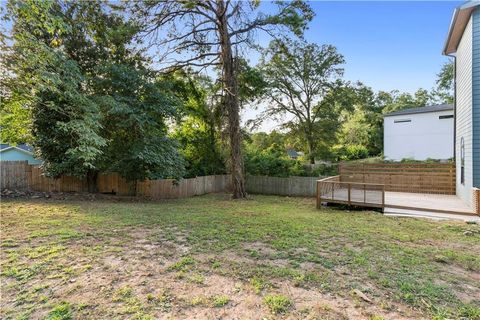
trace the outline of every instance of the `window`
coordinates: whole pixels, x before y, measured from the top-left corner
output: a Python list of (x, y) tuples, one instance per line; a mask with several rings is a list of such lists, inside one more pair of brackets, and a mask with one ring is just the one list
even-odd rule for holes
[(411, 119), (397, 119), (399, 120), (394, 120), (394, 123), (402, 123), (411, 122)]
[(460, 179), (462, 184), (465, 184), (465, 150), (464, 139), (465, 138), (461, 137), (460, 144), (460, 156), (461, 166)]
[(440, 118), (438, 119), (447, 119), (454, 118), (454, 116), (452, 115), (443, 115), (438, 117)]

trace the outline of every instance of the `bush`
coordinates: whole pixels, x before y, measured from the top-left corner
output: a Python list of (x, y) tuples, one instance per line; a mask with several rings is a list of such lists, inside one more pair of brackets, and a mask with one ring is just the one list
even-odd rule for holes
[(263, 152), (258, 154), (246, 153), (244, 160), (246, 172), (251, 175), (262, 175), (278, 177), (301, 176), (328, 176), (337, 174), (337, 166), (329, 166), (325, 165), (315, 166), (312, 170), (311, 166), (305, 164), (300, 161), (283, 156), (274, 153)]
[(337, 160), (346, 161), (356, 160), (368, 158), (369, 154), (368, 150), (365, 146), (361, 145), (347, 145), (345, 146), (336, 146), (333, 148), (333, 152), (334, 152), (336, 156), (335, 157)]

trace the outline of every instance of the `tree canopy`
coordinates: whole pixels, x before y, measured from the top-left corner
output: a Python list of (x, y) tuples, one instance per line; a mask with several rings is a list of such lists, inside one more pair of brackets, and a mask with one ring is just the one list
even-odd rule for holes
[(182, 161), (178, 154), (175, 142), (167, 137), (166, 121), (177, 114), (175, 96), (169, 93), (168, 84), (158, 80), (158, 75), (147, 67), (147, 61), (141, 54), (130, 49), (134, 37), (138, 29), (111, 10), (102, 1), (75, 2), (51, 1), (9, 1), (7, 17), (13, 20), (11, 49), (8, 56), (10, 72), (13, 76), (5, 81), (7, 87), (6, 108), (1, 110), (15, 117), (18, 110), (28, 110), (27, 117), (31, 117), (33, 143), (38, 156), (44, 160), (44, 170), (53, 177), (63, 174), (89, 177), (92, 187), (99, 172), (115, 171), (128, 179), (141, 179), (149, 177), (180, 177), (182, 173)]
[(264, 53), (262, 67), (268, 86), (265, 95), (268, 107), (260, 116), (260, 120), (267, 118), (278, 118), (290, 113), (293, 119), (283, 124), (302, 137), (308, 149), (309, 162), (314, 163), (315, 156), (319, 154), (319, 147), (334, 136), (335, 128), (338, 124), (339, 104), (334, 100), (342, 84), (340, 80), (343, 73), (342, 65), (344, 61), (343, 56), (337, 52), (336, 48), (330, 45), (320, 46), (316, 44), (307, 43), (303, 41), (274, 40)]

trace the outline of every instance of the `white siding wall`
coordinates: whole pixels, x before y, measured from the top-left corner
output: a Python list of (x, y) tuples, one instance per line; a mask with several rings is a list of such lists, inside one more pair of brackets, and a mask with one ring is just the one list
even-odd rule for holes
[[(472, 203), (472, 181), (473, 177), (472, 170), (472, 19), (467, 25), (457, 50), (456, 57), (456, 94), (457, 98), (456, 105), (456, 161), (457, 195), (464, 200), (470, 207)], [(460, 142), (463, 136), (465, 149), (465, 184), (460, 183), (461, 176), (460, 171), (461, 160), (460, 151)]]
[[(427, 113), (404, 115), (390, 116), (384, 117), (384, 155), (387, 160), (400, 160), (410, 158), (417, 160), (436, 159), (449, 159), (453, 157), (454, 119), (439, 119), (439, 116), (453, 115), (453, 111), (431, 112)], [(412, 122), (403, 122), (395, 123), (396, 120), (407, 120), (408, 118)]]

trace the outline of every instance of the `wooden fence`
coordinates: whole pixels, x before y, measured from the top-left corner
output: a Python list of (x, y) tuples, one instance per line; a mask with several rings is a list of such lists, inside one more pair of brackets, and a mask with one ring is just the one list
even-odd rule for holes
[[(214, 192), (223, 192), (231, 189), (231, 177), (227, 175), (219, 175), (199, 177), (177, 181), (170, 179), (147, 180), (135, 182), (127, 181), (114, 172), (110, 174), (99, 175), (97, 183), (98, 191), (102, 193), (113, 193), (119, 195), (131, 196), (135, 195), (149, 197), (153, 199), (189, 197)], [(44, 176), (40, 168), (36, 166), (28, 165), (26, 161), (2, 161), (0, 187), (2, 188), (48, 192), (84, 192), (88, 191), (86, 180), (73, 177), (65, 176), (55, 179)], [(301, 196), (314, 197), (316, 193), (316, 181), (325, 177), (293, 177), (285, 178), (262, 176), (247, 176), (246, 181), (247, 193), (292, 196)]]
[(325, 177), (290, 177), (286, 178), (263, 176), (254, 176), (248, 175), (246, 178), (246, 188), (248, 193), (259, 194), (293, 196), (298, 196), (315, 197), (317, 180)]
[(439, 163), (427, 164), (390, 163), (382, 164), (342, 163), (339, 166), (340, 182), (355, 182), (381, 184), (385, 185), (385, 190), (390, 191), (419, 193), (442, 194), (449, 194), (454, 195), (456, 191), (455, 182), (455, 165), (452, 163), (443, 164)]
[[(173, 179), (165, 179), (138, 181), (127, 181), (115, 173), (99, 175), (97, 183), (99, 193), (112, 193), (125, 196), (142, 196), (154, 199), (181, 198), (210, 193), (215, 192), (221, 192), (230, 189), (231, 183), (231, 177), (228, 175), (219, 175), (199, 177), (176, 181)], [(0, 187), (2, 188), (48, 192), (87, 192), (88, 188), (86, 180), (74, 177), (67, 176), (63, 176), (57, 179), (50, 178), (43, 175), (42, 171), (39, 167), (30, 165), (25, 161), (2, 161), (0, 168), (1, 174)]]
[(1, 188), (18, 189), (28, 189), (30, 184), (31, 168), (33, 167), (29, 165), (27, 161), (1, 161), (0, 172), (0, 180)]

